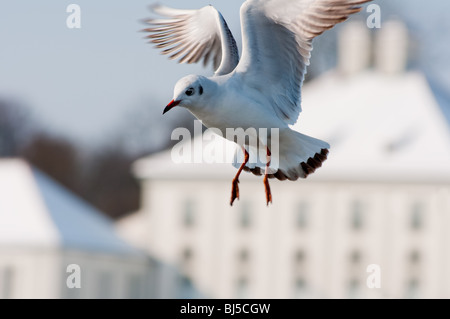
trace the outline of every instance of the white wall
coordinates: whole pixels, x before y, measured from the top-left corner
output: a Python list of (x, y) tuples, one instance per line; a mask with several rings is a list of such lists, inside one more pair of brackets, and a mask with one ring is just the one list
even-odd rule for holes
[[(226, 181), (147, 181), (144, 194), (146, 205), (141, 209), (148, 223), (147, 248), (154, 256), (170, 264), (179, 266), (201, 292), (211, 297), (222, 298), (245, 296), (255, 298), (292, 298), (297, 296), (334, 298), (367, 297), (401, 298), (409, 296), (408, 283), (417, 278), (419, 286), (418, 297), (450, 297), (449, 287), (450, 283), (446, 270), (450, 254), (446, 248), (450, 218), (450, 185), (383, 183), (329, 182), (271, 182), (274, 205), (266, 209), (262, 182), (258, 179), (240, 182), (241, 200), (236, 202), (233, 208), (229, 208), (230, 183)], [(382, 288), (378, 290), (369, 290), (366, 285), (367, 274), (366, 269), (369, 264), (380, 264), (382, 272)], [(418, 230), (411, 229), (410, 223), (412, 207), (417, 202), (423, 206), (423, 228)], [(302, 202), (307, 204), (307, 227), (299, 230), (296, 225), (297, 209)], [(352, 208), (357, 205), (361, 206), (363, 226), (358, 231), (351, 228)], [(182, 225), (186, 202), (191, 202), (194, 212), (194, 225), (189, 227)], [(242, 229), (239, 225), (240, 214), (247, 206), (252, 221), (249, 229)], [(306, 291), (296, 293), (295, 284), (300, 278), (306, 282)], [(249, 251), (247, 261), (240, 260), (239, 254), (242, 249)], [(241, 277), (248, 281), (248, 288), (238, 286)], [(186, 248), (190, 250), (191, 257), (184, 257)], [(352, 293), (351, 282), (356, 282), (357, 286)], [(416, 250), (418, 257), (410, 257)]]
[[(92, 253), (48, 248), (29, 248), (25, 249), (17, 247), (0, 247), (0, 298), (34, 298), (43, 299), (74, 298), (148, 298), (153, 296), (152, 285), (154, 285), (150, 277), (151, 266), (149, 258), (143, 256), (132, 256), (110, 255), (96, 252)], [(81, 271), (81, 289), (67, 289), (66, 279), (72, 274), (66, 270), (70, 264), (80, 265)], [(8, 274), (8, 280), (4, 274)]]
[[(54, 250), (35, 248), (28, 248), (28, 249), (8, 247), (0, 247), (0, 273), (4, 274), (0, 281), (0, 290), (3, 294), (0, 293), (0, 298), (57, 298), (59, 295), (58, 288), (60, 284), (60, 277), (54, 275), (58, 273), (58, 252)], [(6, 285), (6, 280), (8, 280), (9, 291), (5, 293)], [(8, 279), (5, 278), (5, 270), (8, 269)]]

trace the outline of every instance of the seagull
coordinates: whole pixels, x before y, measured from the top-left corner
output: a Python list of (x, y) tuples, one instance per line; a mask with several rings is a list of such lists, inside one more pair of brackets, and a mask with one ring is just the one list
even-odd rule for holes
[[(230, 205), (239, 197), (239, 177), (243, 170), (259, 176), (263, 175), (267, 207), (273, 201), (268, 179), (288, 180), (295, 181), (300, 178), (305, 178), (319, 168), (327, 158), (330, 147), (328, 143), (292, 130), (289, 126), (296, 123), (301, 111), (301, 89), (310, 60), (312, 48), (312, 39), (361, 10), (361, 5), (372, 0), (247, 0), (241, 5), (240, 13), (242, 36), (242, 54), (240, 58), (235, 40), (222, 14), (211, 5), (195, 10), (176, 9), (157, 4), (151, 7), (154, 14), (160, 16), (146, 21), (149, 26), (145, 31), (149, 33), (147, 37), (164, 54), (183, 63), (196, 63), (202, 61), (205, 66), (212, 62), (215, 71), (213, 76), (188, 75), (176, 83), (172, 100), (164, 109), (164, 114), (176, 107), (185, 107), (207, 127), (217, 129), (225, 135), (227, 128), (260, 129), (265, 128), (268, 133), (265, 137), (257, 136), (258, 141), (265, 149), (265, 160), (249, 160), (258, 150), (246, 139), (237, 143), (244, 156), (242, 163), (237, 165), (238, 171), (232, 182)], [(277, 141), (273, 141), (273, 128), (278, 130)], [(273, 142), (277, 142), (277, 152), (272, 152)], [(274, 168), (270, 166), (275, 157), (278, 165)]]

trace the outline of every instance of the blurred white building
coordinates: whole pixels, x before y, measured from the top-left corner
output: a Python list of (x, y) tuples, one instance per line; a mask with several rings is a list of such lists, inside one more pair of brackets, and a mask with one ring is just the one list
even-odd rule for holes
[[(144, 253), (126, 243), (117, 236), (113, 222), (40, 172), (21, 160), (11, 159), (0, 159), (0, 299), (8, 298), (145, 298), (161, 296), (159, 285), (167, 286), (162, 275), (169, 272), (171, 278), (176, 276), (175, 270), (149, 257)], [(174, 290), (166, 292), (166, 296), (176, 297)]]
[[(373, 36), (365, 26), (349, 23), (343, 28), (339, 46), (340, 60), (338, 68), (306, 84), (303, 90), (303, 112), (294, 128), (301, 132), (328, 141), (331, 145), (329, 158), (319, 170), (307, 179), (294, 182), (271, 181), (274, 204), (266, 208), (262, 179), (246, 174), (241, 175), (240, 192), (241, 198), (233, 207), (229, 206), (231, 183), (236, 171), (230, 164), (174, 164), (169, 151), (139, 160), (134, 166), (135, 175), (141, 180), (143, 199), (141, 210), (118, 223), (121, 232), (132, 242), (168, 264), (178, 266), (204, 295), (215, 298), (295, 298), (300, 297), (355, 298), (450, 298), (450, 134), (449, 127), (423, 75), (415, 71), (406, 71), (407, 33), (400, 23), (385, 23)], [(381, 288), (370, 289), (367, 284), (369, 265), (379, 265)], [(374, 60), (375, 69), (367, 67)]]

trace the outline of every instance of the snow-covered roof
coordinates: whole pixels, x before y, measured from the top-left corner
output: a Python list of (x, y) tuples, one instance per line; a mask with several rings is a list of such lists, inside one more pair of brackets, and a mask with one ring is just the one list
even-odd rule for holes
[[(390, 75), (375, 71), (367, 71), (346, 77), (334, 70), (304, 85), (302, 103), (303, 111), (294, 129), (330, 143), (331, 147), (329, 158), (320, 169), (308, 178), (314, 180), (335, 180), (392, 181), (407, 182), (411, 181), (450, 182), (450, 133), (448, 124), (430, 89), (425, 77), (420, 72), (408, 72)], [(231, 178), (235, 169), (229, 164), (175, 164), (171, 158), (171, 151), (166, 151), (137, 161), (134, 166), (134, 173), (141, 179), (172, 179)], [(235, 149), (231, 142), (226, 147)], [(203, 143), (203, 151), (207, 144)]]
[(111, 220), (36, 169), (31, 168), (25, 161), (16, 159), (0, 159), (0, 246), (50, 247), (65, 248), (77, 250), (102, 252), (107, 253), (137, 253), (137, 251), (119, 238), (115, 232), (114, 225)]
[(305, 133), (327, 140), (331, 145), (329, 159), (317, 173), (317, 178), (338, 179), (353, 179), (393, 181), (435, 181), (450, 182), (450, 129), (444, 115), (433, 94), (424, 76), (418, 72), (412, 72), (389, 75), (376, 72), (366, 72), (345, 79), (334, 71), (310, 83), (304, 90), (303, 103), (305, 111), (301, 115), (295, 128)]

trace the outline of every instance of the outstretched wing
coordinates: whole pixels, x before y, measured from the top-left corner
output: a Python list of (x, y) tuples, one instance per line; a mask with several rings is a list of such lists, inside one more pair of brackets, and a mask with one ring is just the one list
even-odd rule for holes
[(259, 91), (266, 96), (278, 116), (288, 124), (295, 124), (301, 109), (301, 87), (311, 55), (313, 39), (338, 23), (346, 20), (348, 16), (361, 10), (359, 5), (372, 0), (248, 0), (241, 6), (241, 21), (243, 32), (243, 51), (241, 59), (236, 71), (243, 79), (246, 85)]
[(150, 19), (145, 21), (151, 26), (144, 30), (152, 34), (148, 36), (158, 49), (163, 49), (162, 54), (170, 55), (170, 59), (179, 59), (179, 63), (196, 63), (203, 59), (205, 67), (212, 58), (216, 76), (227, 74), (233, 71), (239, 62), (239, 55), (237, 46), (235, 40), (224, 19), (220, 12), (210, 5), (197, 10), (183, 10), (175, 9), (159, 5), (154, 5), (151, 10), (164, 18), (158, 19)]

